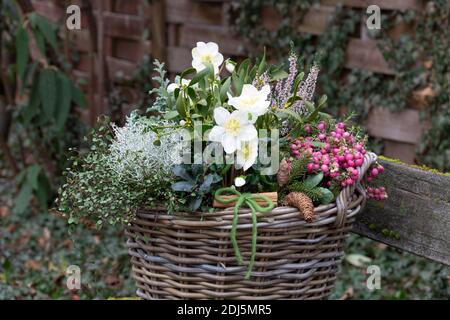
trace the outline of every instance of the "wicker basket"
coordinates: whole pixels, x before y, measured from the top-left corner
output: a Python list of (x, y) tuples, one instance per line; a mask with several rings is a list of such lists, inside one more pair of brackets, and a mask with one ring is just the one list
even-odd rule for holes
[[(342, 258), (346, 238), (356, 215), (365, 205), (366, 195), (360, 180), (355, 186), (345, 188), (334, 203), (315, 207), (315, 222), (307, 223), (301, 218), (297, 209), (289, 207), (278, 207), (268, 213), (258, 213), (258, 229), (256, 261), (250, 280), (244, 279), (251, 253), (251, 239), (252, 231), (251, 212), (247, 209), (240, 209), (237, 239), (244, 261), (244, 265), (237, 264), (230, 238), (230, 231), (233, 214), (232, 208), (212, 213), (179, 213), (170, 215), (162, 209), (147, 209), (139, 211), (135, 220), (127, 231), (129, 252), (138, 295), (145, 299), (323, 299), (328, 297), (333, 289), (339, 265)], [(377, 157), (372, 153), (367, 153), (362, 167), (358, 169), (361, 178)]]

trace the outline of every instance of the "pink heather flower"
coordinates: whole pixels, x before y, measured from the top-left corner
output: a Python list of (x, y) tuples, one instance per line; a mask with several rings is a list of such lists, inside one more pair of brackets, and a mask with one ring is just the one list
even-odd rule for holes
[(312, 101), (315, 89), (319, 71), (320, 70), (317, 65), (313, 65), (311, 68), (309, 73), (306, 79), (300, 83), (297, 93), (297, 95), (302, 99), (296, 102), (295, 102), (292, 108), (296, 112), (300, 114), (305, 114), (304, 105), (305, 101)]

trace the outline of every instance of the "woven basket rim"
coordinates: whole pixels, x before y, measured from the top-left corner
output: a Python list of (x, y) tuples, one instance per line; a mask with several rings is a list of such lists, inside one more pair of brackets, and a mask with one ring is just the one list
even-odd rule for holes
[[(360, 175), (356, 185), (345, 187), (334, 201), (325, 205), (319, 205), (314, 207), (315, 218), (313, 222), (308, 222), (304, 221), (298, 209), (293, 207), (285, 206), (277, 206), (272, 211), (265, 213), (256, 213), (258, 220), (257, 227), (276, 225), (286, 221), (295, 222), (296, 224), (311, 227), (315, 227), (326, 224), (333, 223), (340, 226), (344, 224), (346, 219), (351, 218), (358, 213), (365, 204), (366, 198), (366, 194), (364, 188), (361, 184), (361, 180), (372, 163), (376, 161), (377, 157), (374, 153), (369, 152), (365, 156), (365, 160), (362, 167), (358, 168)], [(233, 218), (233, 212), (234, 208), (226, 208), (211, 212), (201, 212), (203, 211), (191, 212), (179, 211), (168, 213), (166, 208), (161, 206), (152, 208), (148, 207), (139, 208), (136, 212), (135, 219), (144, 218), (148, 220), (156, 219), (161, 220), (165, 220), (174, 226), (206, 228), (211, 227), (225, 228), (223, 229), (231, 228), (231, 222)], [(251, 228), (252, 224), (251, 219), (251, 210), (247, 208), (240, 208), (238, 228)]]

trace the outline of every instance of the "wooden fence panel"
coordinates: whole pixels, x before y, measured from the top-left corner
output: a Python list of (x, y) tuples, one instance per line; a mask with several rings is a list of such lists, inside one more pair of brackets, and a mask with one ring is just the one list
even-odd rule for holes
[[(109, 76), (113, 82), (118, 75), (130, 78), (137, 69), (137, 64), (146, 53), (165, 61), (172, 76), (189, 66), (191, 62), (190, 51), (197, 41), (213, 41), (217, 42), (225, 56), (238, 58), (247, 54), (241, 37), (234, 33), (229, 23), (229, 10), (232, 2), (228, 0), (205, 1), (195, 0), (157, 0), (149, 2), (142, 0), (101, 0), (92, 2), (97, 23), (101, 17), (103, 34), (102, 55), (99, 59), (107, 63)], [(417, 112), (409, 110), (397, 115), (375, 109), (369, 117), (367, 125), (370, 133), (374, 136), (387, 140), (385, 152), (388, 156), (397, 157), (409, 162), (413, 161), (413, 155), (421, 134)], [(361, 9), (362, 21), (365, 14), (364, 8), (371, 4), (379, 5), (383, 10), (421, 10), (424, 4), (419, 0), (322, 0), (320, 5), (314, 6), (306, 14), (300, 26), (293, 26), (298, 32), (319, 35), (325, 31), (338, 3), (353, 8)], [(385, 60), (375, 41), (368, 38), (362, 22), (360, 34), (350, 39), (346, 53), (346, 68), (365, 70), (391, 77), (395, 72)], [(73, 74), (81, 79), (89, 79), (91, 65), (89, 51), (90, 36), (86, 29), (86, 14), (82, 13), (83, 30), (69, 33), (80, 53), (80, 58)], [(51, 0), (32, 0), (33, 5), (39, 12), (55, 21), (64, 17), (66, 11)], [(282, 19), (275, 8), (267, 6), (261, 12), (263, 25), (270, 30), (275, 30)], [(409, 28), (399, 28), (396, 33), (408, 32)], [(81, 0), (74, 0), (74, 4), (81, 4)], [(97, 11), (102, 8), (101, 14)]]

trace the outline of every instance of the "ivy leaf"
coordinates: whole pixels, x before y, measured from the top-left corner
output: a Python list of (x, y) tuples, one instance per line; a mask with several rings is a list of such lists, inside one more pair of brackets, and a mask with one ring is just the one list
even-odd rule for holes
[(16, 52), (17, 72), (19, 76), (23, 81), (25, 73), (27, 64), (29, 57), (29, 48), (28, 50), (29, 40), (28, 35), (24, 27), (21, 26), (17, 29), (15, 41), (16, 45)]
[(57, 83), (60, 101), (58, 101), (58, 108), (56, 111), (56, 122), (57, 130), (61, 131), (64, 127), (67, 121), (70, 111), (72, 94), (71, 87), (71, 83), (68, 77), (64, 74), (60, 73), (57, 79)]
[(319, 172), (321, 173), (311, 176), (309, 176), (304, 182), (307, 187), (311, 189), (317, 186), (322, 180), (324, 175), (323, 176), (323, 172)]
[(42, 102), (44, 113), (48, 120), (53, 119), (55, 110), (57, 90), (56, 89), (56, 79), (54, 71), (50, 69), (45, 69), (40, 73), (39, 80), (39, 92), (40, 98)]
[(318, 188), (321, 194), (321, 203), (323, 204), (327, 204), (333, 201), (334, 197), (334, 195), (329, 189), (321, 187)]

